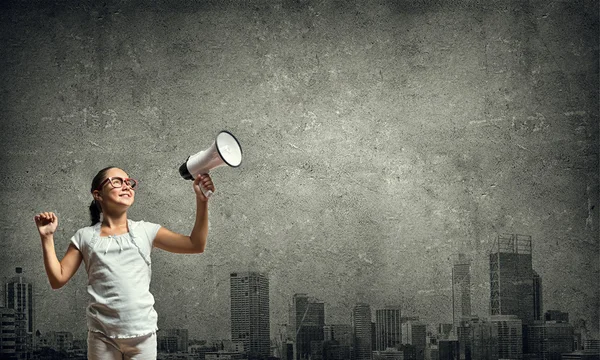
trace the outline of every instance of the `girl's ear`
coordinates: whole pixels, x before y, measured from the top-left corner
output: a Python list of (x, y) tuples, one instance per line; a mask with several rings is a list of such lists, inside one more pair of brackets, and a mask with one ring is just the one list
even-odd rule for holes
[(98, 201), (102, 200), (102, 197), (99, 191), (97, 190), (96, 189), (93, 193), (93, 196), (94, 200)]

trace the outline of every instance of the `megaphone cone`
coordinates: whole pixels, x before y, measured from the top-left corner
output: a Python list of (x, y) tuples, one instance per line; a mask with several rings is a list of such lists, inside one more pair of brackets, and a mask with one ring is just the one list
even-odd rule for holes
[[(215, 140), (210, 147), (193, 155), (189, 156), (187, 160), (179, 167), (179, 173), (184, 179), (191, 180), (195, 179), (199, 175), (204, 174), (208, 174), (210, 170), (222, 166), (238, 167), (241, 163), (242, 159), (242, 149), (237, 139), (229, 131), (220, 131)], [(202, 190), (206, 196), (209, 197), (213, 192)]]

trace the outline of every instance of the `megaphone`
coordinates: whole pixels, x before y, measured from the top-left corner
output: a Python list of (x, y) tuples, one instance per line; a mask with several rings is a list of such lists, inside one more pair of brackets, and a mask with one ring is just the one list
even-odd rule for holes
[[(208, 174), (210, 170), (225, 165), (236, 168), (241, 164), (242, 158), (242, 149), (237, 139), (229, 131), (220, 131), (215, 140), (210, 147), (193, 155), (189, 156), (185, 162), (179, 168), (179, 172), (182, 177), (187, 180), (193, 180), (199, 175), (204, 174)], [(207, 198), (211, 196), (213, 192), (200, 187)]]

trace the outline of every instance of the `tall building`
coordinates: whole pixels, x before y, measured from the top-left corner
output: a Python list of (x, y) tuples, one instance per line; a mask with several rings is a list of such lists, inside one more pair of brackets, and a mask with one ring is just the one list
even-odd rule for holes
[(410, 345), (414, 346), (415, 350), (415, 360), (424, 360), (425, 354), (425, 350), (427, 342), (426, 337), (426, 324), (422, 323), (418, 321), (408, 321), (402, 323), (401, 327), (402, 339), (402, 345)]
[(542, 279), (538, 273), (533, 270), (533, 277), (534, 305), (533, 303), (534, 309), (534, 320), (543, 320), (543, 302), (542, 289), (543, 291), (542, 284)]
[(564, 322), (549, 321), (551, 322), (541, 322), (528, 326), (528, 334), (529, 353), (536, 356), (541, 359), (554, 360), (561, 360), (561, 354), (573, 352), (574, 348), (574, 330), (571, 324)]
[(245, 351), (249, 358), (266, 358), (270, 356), (270, 327), (269, 304), (269, 282), (266, 274), (255, 272), (230, 273), (231, 321), (231, 340), (243, 342)]
[(490, 305), (491, 315), (515, 315), (526, 325), (533, 323), (535, 318), (534, 293), (534, 273), (532, 267), (532, 249), (531, 236), (510, 234), (512, 235), (499, 235), (490, 256), (490, 276), (491, 288)]
[(465, 255), (461, 253), (454, 260), (452, 271), (452, 286), (453, 300), (452, 304), (453, 310), (453, 322), (454, 330), (458, 326), (462, 317), (471, 315), (471, 286), (470, 271), (471, 263), (469, 259), (467, 259)]
[(291, 331), (290, 336), (295, 345), (294, 358), (297, 360), (309, 359), (313, 353), (318, 349), (311, 349), (311, 343), (316, 347), (318, 343), (324, 341), (324, 303), (308, 296), (307, 294), (295, 294), (290, 309), (290, 325), (288, 329)]
[(359, 303), (353, 308), (352, 315), (352, 321), (354, 344), (354, 360), (372, 360), (372, 334), (371, 309), (369, 305), (364, 303)]
[(460, 358), (467, 360), (490, 359), (488, 360), (498, 359), (498, 339), (494, 337), (492, 328), (493, 324), (486, 320), (474, 316), (469, 319), (461, 320), (461, 325), (458, 329), (458, 335), (460, 346)]
[(523, 359), (523, 347), (522, 322), (516, 315), (494, 315), (489, 317), (492, 324), (492, 337), (497, 339), (497, 354), (493, 354), (493, 358), (498, 359), (513, 359), (518, 360)]
[(15, 310), (4, 307), (0, 307), (0, 359), (16, 359), (16, 338), (15, 315)]
[(376, 309), (376, 351), (383, 351), (389, 348), (399, 349), (402, 344), (401, 311), (399, 307), (390, 306), (383, 309)]
[(371, 324), (371, 349), (372, 351), (376, 351), (377, 349), (376, 345), (377, 343), (376, 332), (377, 334), (376, 327), (376, 323), (372, 321)]
[(17, 267), (15, 276), (8, 281), (5, 286), (5, 299), (6, 307), (15, 310), (16, 353), (18, 358), (28, 358), (34, 349), (33, 339), (35, 319), (33, 289), (33, 285), (26, 280), (22, 274), (22, 268)]

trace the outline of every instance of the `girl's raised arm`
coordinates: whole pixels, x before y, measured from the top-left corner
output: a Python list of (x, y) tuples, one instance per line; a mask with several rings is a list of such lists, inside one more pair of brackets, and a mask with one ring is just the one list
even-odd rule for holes
[(55, 250), (53, 235), (55, 233), (58, 223), (58, 218), (53, 212), (45, 212), (36, 215), (34, 219), (39, 232), (42, 244), (45, 269), (52, 289), (59, 289), (67, 283), (77, 271), (82, 261), (82, 256), (79, 250), (72, 244), (69, 245), (65, 255), (61, 261), (58, 260)]
[(173, 232), (163, 227), (159, 229), (154, 241), (153, 245), (166, 251), (177, 253), (203, 253), (206, 246), (208, 234), (208, 199), (201, 190), (201, 186), (214, 193), (215, 187), (209, 174), (204, 174), (196, 177), (193, 183), (193, 188), (196, 194), (196, 199), (197, 207), (195, 224), (190, 235), (188, 236)]

